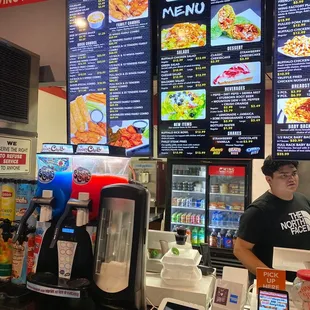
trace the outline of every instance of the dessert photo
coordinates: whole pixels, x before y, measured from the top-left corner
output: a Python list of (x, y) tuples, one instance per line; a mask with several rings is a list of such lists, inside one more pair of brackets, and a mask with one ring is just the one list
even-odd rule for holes
[(249, 63), (243, 63), (231, 64), (219, 65), (211, 66), (211, 86), (225, 86), (229, 85), (252, 84), (257, 84), (261, 82), (261, 62), (251, 62)]
[(211, 13), (212, 18), (211, 23), (211, 46), (218, 46), (253, 42), (257, 42), (261, 41), (261, 7), (260, 1), (254, 0), (248, 0), (246, 1), (223, 5), (216, 5), (212, 6)]

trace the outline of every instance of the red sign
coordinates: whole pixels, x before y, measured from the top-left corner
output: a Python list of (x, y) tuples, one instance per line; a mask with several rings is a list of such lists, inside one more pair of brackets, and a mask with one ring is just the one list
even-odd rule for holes
[(225, 176), (240, 177), (244, 177), (245, 175), (245, 167), (231, 166), (210, 166), (209, 169), (209, 175), (212, 176)]
[(10, 153), (0, 153), (0, 165), (25, 165), (26, 163), (26, 154)]
[(5, 8), (7, 8), (17, 6), (29, 4), (40, 2), (47, 1), (45, 0), (0, 0), (0, 9)]

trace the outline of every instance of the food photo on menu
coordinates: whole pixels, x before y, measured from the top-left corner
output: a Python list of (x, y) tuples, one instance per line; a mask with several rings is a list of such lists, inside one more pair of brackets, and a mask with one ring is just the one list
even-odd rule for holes
[(219, 86), (251, 84), (259, 84), (261, 81), (261, 62), (249, 62), (247, 63), (239, 63), (233, 64), (215, 65), (211, 66), (211, 86)]
[(139, 18), (147, 18), (148, 16), (148, 0), (109, 0), (109, 17), (110, 23), (115, 22), (122, 21), (131, 20)]
[(216, 5), (212, 6), (211, 13), (211, 46), (218, 46), (256, 42), (261, 41), (261, 0), (248, 0), (236, 2), (236, 3)]
[(93, 144), (103, 144), (107, 142), (106, 114), (106, 94), (102, 93), (90, 93), (82, 96), (76, 97), (70, 104), (70, 130), (71, 142), (74, 144), (86, 143)]
[(161, 50), (164, 51), (182, 49), (189, 48), (202, 47), (206, 45), (206, 38), (207, 34), (206, 29), (206, 25), (202, 23), (198, 22), (185, 22), (183, 23), (178, 23), (173, 25), (165, 26), (161, 29)]
[(150, 135), (149, 120), (127, 120), (125, 121), (111, 121), (108, 130), (108, 143), (113, 146), (116, 146), (126, 148), (126, 151), (135, 151), (141, 149), (149, 148), (149, 133)]
[(206, 92), (203, 88), (199, 90), (193, 90), (175, 91), (163, 92), (161, 95), (161, 119), (164, 121), (192, 120), (200, 120), (206, 118)]
[(309, 57), (310, 55), (310, 37), (305, 35), (301, 35), (299, 36), (295, 36), (288, 40), (284, 42), (280, 40), (279, 43), (278, 52), (283, 55), (292, 58)]
[(278, 99), (277, 124), (295, 123), (310, 123), (310, 99), (309, 97), (305, 97), (303, 98), (294, 98)]

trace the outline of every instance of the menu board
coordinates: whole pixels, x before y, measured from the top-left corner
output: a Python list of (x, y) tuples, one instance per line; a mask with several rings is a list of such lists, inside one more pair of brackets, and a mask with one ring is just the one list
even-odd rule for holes
[(69, 118), (70, 122), (69, 139), (73, 144), (108, 144), (126, 148), (128, 156), (152, 156), (152, 115), (151, 111), (152, 101), (151, 48), (151, 35), (150, 8), (148, 0), (68, 0), (68, 7), (68, 102)]
[(262, 0), (210, 0), (206, 1), (190, 0), (173, 1), (169, 0), (160, 0), (159, 17), (159, 113), (158, 148), (160, 157), (251, 158), (264, 158), (264, 43), (263, 37), (264, 29), (264, 8)]
[(298, 160), (309, 159), (310, 145), (310, 0), (287, 0), (285, 1), (276, 1), (276, 17), (274, 57), (274, 91), (273, 128), (273, 156), (278, 159), (289, 159)]

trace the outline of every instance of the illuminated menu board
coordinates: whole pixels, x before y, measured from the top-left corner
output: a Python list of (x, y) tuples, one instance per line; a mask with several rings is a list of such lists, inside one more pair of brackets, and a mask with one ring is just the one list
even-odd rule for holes
[(264, 7), (261, 0), (228, 1), (216, 0), (205, 1), (185, 0), (174, 1), (168, 0), (160, 0), (159, 25), (159, 109), (158, 148), (160, 157), (251, 158), (264, 158), (264, 48), (263, 31), (264, 25)]
[(310, 145), (310, 0), (288, 0), (286, 1), (276, 1), (276, 17), (274, 57), (274, 91), (273, 128), (273, 156), (278, 159), (292, 159), (296, 160), (309, 159)]
[(149, 0), (68, 0), (68, 88), (69, 140), (74, 144), (108, 144), (126, 148), (128, 156), (152, 156), (152, 115), (151, 110), (152, 98), (151, 59), (151, 30)]

